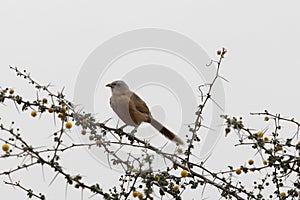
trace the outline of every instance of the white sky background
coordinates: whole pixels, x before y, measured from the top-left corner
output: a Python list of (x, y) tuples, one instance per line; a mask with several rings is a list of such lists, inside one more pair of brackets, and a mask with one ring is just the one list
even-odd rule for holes
[[(251, 112), (267, 110), (300, 119), (298, 108), (300, 97), (298, 92), (300, 59), (298, 59), (300, 46), (299, 1), (239, 1), (235, 0), (221, 1), (169, 1), (80, 1), (76, 0), (43, 2), (39, 1), (0, 1), (0, 86), (12, 86), (17, 91), (29, 97), (34, 95), (26, 84), (15, 76), (7, 66), (11, 65), (26, 69), (38, 80), (43, 83), (54, 83), (60, 90), (64, 85), (66, 93), (71, 100), (78, 73), (83, 63), (92, 51), (104, 42), (114, 36), (124, 32), (140, 28), (151, 27), (173, 30), (187, 36), (198, 43), (209, 55), (214, 58), (216, 50), (225, 46), (229, 52), (224, 61), (221, 72), (230, 82), (224, 83), (226, 98), (226, 113), (230, 115), (243, 116), (250, 121), (245, 122), (253, 127), (256, 120), (251, 121), (247, 113)], [(117, 180), (118, 175), (103, 167), (87, 154), (84, 150), (81, 155), (66, 157), (67, 169), (76, 174), (79, 167), (81, 173), (87, 175), (90, 183), (106, 180)], [(17, 120), (21, 129), (33, 131), (25, 137), (32, 139), (38, 144), (47, 141), (51, 124), (34, 122), (34, 129), (28, 125), (33, 121), (26, 115), (18, 114), (11, 104), (8, 107), (0, 107), (1, 117), (7, 116), (6, 121)], [(232, 134), (228, 139), (222, 136), (215, 150), (212, 158), (215, 162), (214, 169), (224, 168), (229, 164), (237, 165), (244, 162), (253, 155), (242, 151), (234, 152), (233, 143), (235, 138)], [(65, 185), (59, 186), (59, 182), (49, 187), (48, 199), (64, 199)], [(0, 189), (1, 196), (13, 199), (24, 199), (24, 193), (2, 185)], [(68, 199), (80, 199), (80, 191), (68, 194)], [(47, 185), (52, 177), (46, 177), (46, 182), (41, 191), (47, 194)], [(36, 178), (35, 184), (44, 183), (40, 177), (41, 173), (29, 179)], [(109, 91), (103, 87), (104, 93), (109, 97)], [(101, 93), (101, 88), (96, 89)]]

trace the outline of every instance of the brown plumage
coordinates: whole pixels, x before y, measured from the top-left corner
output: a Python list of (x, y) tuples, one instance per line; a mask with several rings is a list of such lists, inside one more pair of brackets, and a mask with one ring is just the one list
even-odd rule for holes
[(145, 102), (137, 95), (129, 90), (127, 84), (123, 81), (115, 81), (105, 86), (112, 88), (112, 95), (110, 99), (110, 104), (115, 113), (116, 113), (125, 124), (137, 127), (143, 122), (149, 123), (167, 138), (172, 141), (182, 145), (185, 143), (176, 135), (151, 116), (151, 113)]

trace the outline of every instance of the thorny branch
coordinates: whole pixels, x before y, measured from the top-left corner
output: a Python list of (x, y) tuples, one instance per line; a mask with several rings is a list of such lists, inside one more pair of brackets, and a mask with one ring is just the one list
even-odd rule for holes
[[(50, 84), (44, 86), (31, 78), (30, 74), (15, 67), (10, 67), (19, 76), (25, 79), (39, 91), (49, 96), (51, 100), (51, 106), (46, 97), (32, 101), (23, 99), (21, 95), (16, 95), (14, 90), (6, 88), (0, 91), (0, 102), (12, 101), (21, 111), (31, 110), (31, 116), (52, 114), (55, 120), (60, 122), (60, 128), (52, 134), (54, 141), (53, 147), (36, 148), (23, 139), (20, 130), (12, 126), (8, 128), (1, 124), (0, 129), (9, 135), (9, 139), (0, 138), (6, 144), (1, 147), (6, 152), (0, 159), (17, 158), (24, 158), (21, 164), (10, 170), (0, 172), (0, 176), (8, 176), (11, 181), (5, 183), (19, 188), (27, 192), (29, 198), (34, 197), (45, 200), (45, 195), (33, 193), (32, 189), (27, 189), (18, 182), (12, 182), (11, 177), (15, 172), (38, 165), (49, 167), (56, 174), (65, 178), (68, 185), (72, 185), (76, 188), (84, 189), (101, 196), (105, 199), (128, 199), (130, 194), (140, 199), (152, 199), (157, 195), (161, 197), (168, 196), (180, 200), (184, 191), (196, 189), (200, 187), (204, 189), (207, 184), (219, 190), (221, 197), (228, 199), (234, 198), (239, 200), (248, 199), (260, 199), (264, 198), (263, 189), (268, 186), (270, 181), (275, 184), (274, 196), (279, 199), (298, 198), (300, 185), (298, 173), (300, 164), (299, 155), (300, 143), (296, 141), (299, 130), (299, 123), (293, 119), (289, 119), (266, 112), (260, 113), (251, 113), (255, 115), (263, 115), (275, 121), (275, 128), (272, 134), (273, 138), (269, 140), (263, 137), (261, 133), (245, 128), (241, 119), (231, 118), (227, 115), (223, 116), (228, 127), (224, 130), (227, 136), (232, 129), (237, 131), (239, 138), (238, 146), (242, 145), (251, 146), (264, 160), (264, 166), (253, 166), (253, 160), (249, 161), (249, 166), (243, 165), (236, 169), (229, 165), (229, 169), (214, 173), (205, 166), (205, 162), (195, 163), (189, 159), (194, 150), (194, 143), (200, 140), (197, 134), (202, 126), (202, 117), (204, 109), (209, 101), (216, 103), (211, 94), (216, 81), (220, 78), (225, 80), (220, 74), (221, 63), (227, 51), (223, 48), (217, 52), (220, 57), (218, 61), (213, 61), (209, 64), (216, 63), (216, 73), (211, 83), (199, 86), (201, 102), (197, 109), (195, 122), (190, 130), (191, 135), (187, 140), (188, 146), (185, 152), (186, 157), (166, 151), (162, 148), (155, 147), (148, 141), (139, 138), (132, 134), (117, 128), (107, 126), (106, 121), (99, 122), (90, 114), (78, 111), (77, 107), (70, 101), (66, 99), (62, 91), (55, 94), (50, 89)], [(60, 160), (62, 153), (79, 147), (97, 147), (101, 149), (107, 154), (109, 165), (120, 165), (125, 173), (119, 179), (120, 184), (107, 191), (103, 191), (99, 183), (91, 185), (84, 182), (81, 175), (71, 175), (64, 169)], [(232, 175), (235, 174), (239, 175), (243, 173), (262, 173), (264, 170), (270, 170), (262, 181), (253, 188), (248, 188)], [(82, 135), (89, 134), (90, 144), (68, 143), (64, 140), (72, 126), (72, 122), (81, 129)], [(296, 124), (297, 130), (293, 137), (281, 140), (279, 136), (280, 125), (281, 121)], [(153, 156), (150, 152), (161, 156), (166, 162), (166, 170), (157, 170), (152, 167)], [(140, 150), (141, 154), (138, 158), (129, 152), (127, 158), (118, 153), (123, 148), (131, 148)], [(283, 184), (283, 179), (292, 181), (294, 185)], [(285, 186), (291, 188), (286, 192), (281, 192)], [(205, 95), (203, 87), (209, 87)], [(180, 176), (176, 170), (181, 169)], [(180, 154), (181, 147), (176, 149)], [(8, 149), (13, 146), (13, 150)]]

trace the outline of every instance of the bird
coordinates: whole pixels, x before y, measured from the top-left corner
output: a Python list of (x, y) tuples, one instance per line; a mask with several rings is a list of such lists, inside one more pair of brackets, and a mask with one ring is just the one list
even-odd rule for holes
[(112, 95), (110, 98), (110, 105), (112, 109), (125, 124), (132, 126), (136, 129), (143, 122), (151, 124), (152, 126), (168, 139), (174, 142), (178, 145), (185, 145), (184, 141), (178, 136), (163, 125), (160, 122), (153, 118), (149, 109), (145, 102), (135, 93), (130, 90), (128, 86), (123, 80), (117, 80), (110, 83), (105, 86), (111, 88)]

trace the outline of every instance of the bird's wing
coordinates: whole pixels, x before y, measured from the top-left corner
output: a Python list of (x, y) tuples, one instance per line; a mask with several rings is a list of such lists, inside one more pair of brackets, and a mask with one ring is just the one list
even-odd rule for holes
[(146, 104), (139, 96), (134, 93), (132, 93), (130, 97), (130, 99), (131, 101), (138, 111), (145, 114), (150, 115), (150, 111)]

